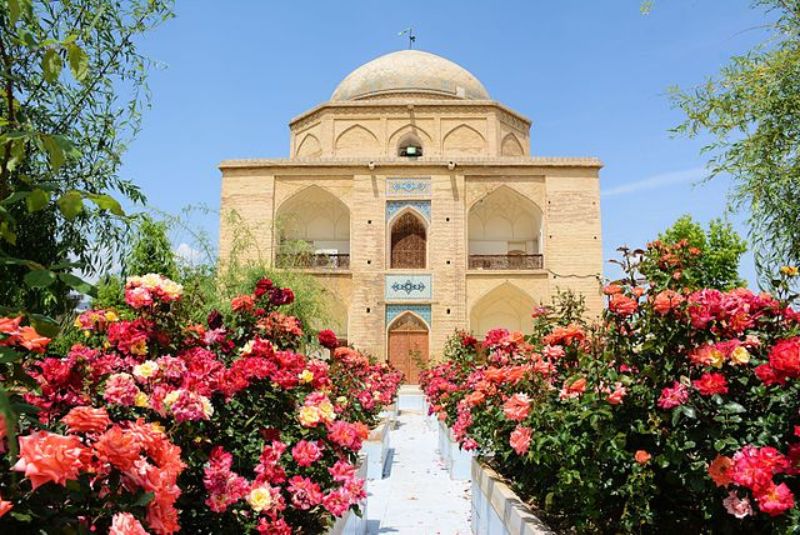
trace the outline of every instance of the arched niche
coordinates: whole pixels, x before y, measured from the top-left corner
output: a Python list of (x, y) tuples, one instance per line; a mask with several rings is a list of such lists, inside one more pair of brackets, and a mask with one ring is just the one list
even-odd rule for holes
[(536, 255), (542, 253), (542, 229), (543, 217), (542, 210), (532, 201), (508, 186), (500, 186), (473, 204), (469, 211), (468, 224), (469, 255)]
[(524, 156), (524, 149), (522, 145), (518, 139), (514, 134), (510, 133), (503, 138), (501, 145), (501, 156)]
[(345, 130), (336, 138), (335, 147), (336, 156), (374, 156), (381, 153), (377, 137), (369, 130), (359, 124), (351, 126)]
[(391, 269), (425, 269), (427, 265), (427, 226), (423, 217), (413, 209), (408, 208), (401, 211), (390, 221), (389, 234), (389, 265)]
[(473, 306), (470, 312), (470, 328), (477, 335), (482, 337), (490, 330), (498, 328), (504, 328), (510, 331), (520, 331), (526, 333), (530, 333), (532, 329), (532, 323), (531, 314), (536, 305), (535, 301), (525, 292), (511, 283), (503, 283), (482, 296)]
[[(279, 260), (288, 267), (292, 265), (299, 267), (345, 267), (349, 264), (350, 242), (350, 211), (346, 204), (328, 191), (316, 185), (312, 185), (298, 192), (279, 206), (276, 215), (276, 222)], [(305, 266), (310, 261), (311, 265)]]
[(444, 156), (479, 156), (485, 152), (486, 144), (485, 140), (482, 134), (472, 127), (466, 124), (463, 124), (456, 127), (446, 134), (442, 144)]
[(317, 137), (310, 133), (303, 137), (296, 150), (296, 157), (307, 157), (311, 158), (320, 156), (322, 151), (320, 142)]

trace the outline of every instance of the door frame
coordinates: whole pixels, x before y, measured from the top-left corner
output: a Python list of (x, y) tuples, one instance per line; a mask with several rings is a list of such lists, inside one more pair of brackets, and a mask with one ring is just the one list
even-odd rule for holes
[[(385, 349), (385, 360), (388, 364), (390, 361), (390, 356), (389, 352), (390, 346), (389, 337), (392, 330), (392, 326), (396, 324), (398, 320), (399, 320), (406, 315), (411, 315), (419, 321), (425, 326), (427, 335), (428, 349), (426, 358), (430, 361), (431, 353), (431, 326), (422, 316), (410, 310), (406, 310), (400, 313), (387, 324), (385, 334), (385, 341), (384, 345)], [(410, 332), (401, 330), (396, 332)], [(422, 332), (420, 331), (409, 331), (412, 332)]]

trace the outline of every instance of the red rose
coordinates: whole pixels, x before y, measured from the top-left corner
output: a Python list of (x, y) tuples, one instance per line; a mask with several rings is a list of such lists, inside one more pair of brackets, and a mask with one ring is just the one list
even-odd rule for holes
[(334, 350), (338, 345), (338, 339), (336, 335), (333, 331), (329, 329), (325, 329), (318, 333), (318, 340), (321, 345), (326, 348), (330, 350)]
[(800, 377), (800, 337), (795, 337), (790, 339), (778, 341), (769, 352), (769, 363), (771, 367), (787, 377), (794, 378)]
[(715, 373), (706, 373), (702, 375), (700, 379), (693, 381), (694, 387), (704, 396), (711, 396), (717, 394), (726, 394), (728, 391), (728, 384), (724, 374), (713, 372)]

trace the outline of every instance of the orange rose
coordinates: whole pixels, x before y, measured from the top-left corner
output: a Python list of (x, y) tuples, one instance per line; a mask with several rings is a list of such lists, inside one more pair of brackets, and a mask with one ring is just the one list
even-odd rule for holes
[(718, 487), (724, 487), (728, 485), (732, 482), (731, 471), (732, 473), (733, 464), (732, 459), (726, 456), (718, 455), (710, 464), (708, 468), (708, 473), (711, 478)]
[(503, 410), (506, 417), (510, 420), (519, 422), (525, 419), (530, 412), (531, 399), (525, 394), (517, 393), (510, 397), (503, 405)]
[(13, 470), (24, 472), (26, 477), (30, 479), (34, 490), (44, 484), (51, 481), (65, 486), (67, 480), (76, 480), (81, 470), (88, 460), (88, 451), (82, 445), (78, 437), (60, 435), (43, 431), (39, 431), (19, 438), (20, 449), (19, 458)]
[(113, 517), (111, 526), (107, 535), (147, 535), (147, 533), (139, 521), (130, 513), (125, 512), (123, 513), (118, 513)]
[(80, 406), (72, 408), (67, 415), (62, 418), (62, 422), (68, 426), (68, 430), (73, 433), (102, 432), (112, 423), (105, 408), (96, 408), (85, 406)]
[(141, 450), (140, 444), (133, 433), (129, 433), (117, 426), (115, 426), (103, 433), (95, 443), (94, 448), (99, 459), (103, 462), (107, 462), (122, 470), (126, 470), (132, 466), (135, 460), (139, 458)]
[(43, 353), (46, 347), (50, 343), (50, 338), (41, 336), (33, 327), (27, 326), (19, 329), (17, 335), (17, 343), (29, 350), (39, 353)]
[(465, 396), (465, 400), (467, 404), (471, 407), (475, 407), (481, 404), (485, 399), (485, 394), (481, 391), (475, 391)]
[(22, 320), (22, 316), (16, 318), (0, 317), (0, 334), (11, 334), (16, 332)]
[(651, 460), (652, 456), (647, 451), (643, 450), (637, 450), (634, 456), (636, 462), (641, 465), (645, 465)]

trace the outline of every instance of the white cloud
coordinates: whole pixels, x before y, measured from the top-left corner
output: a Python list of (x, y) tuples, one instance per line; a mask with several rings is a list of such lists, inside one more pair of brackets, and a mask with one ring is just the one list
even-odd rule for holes
[(610, 197), (631, 194), (649, 190), (658, 189), (677, 184), (701, 181), (706, 175), (706, 171), (704, 167), (695, 167), (695, 168), (659, 174), (640, 180), (631, 182), (607, 189), (601, 192), (601, 197)]
[(199, 264), (203, 258), (203, 253), (199, 250), (194, 248), (187, 243), (182, 242), (175, 248), (174, 253), (179, 260), (191, 266)]

